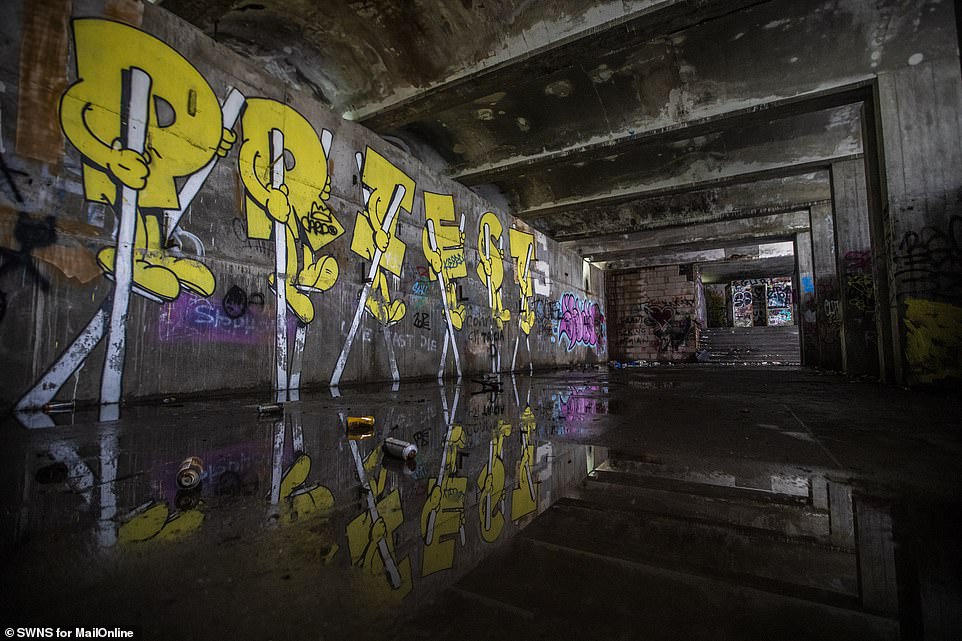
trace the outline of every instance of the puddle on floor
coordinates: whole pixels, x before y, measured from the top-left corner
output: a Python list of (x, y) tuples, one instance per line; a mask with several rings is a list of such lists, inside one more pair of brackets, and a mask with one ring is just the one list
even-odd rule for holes
[[(425, 604), (500, 547), (604, 459), (596, 448), (558, 439), (561, 435), (582, 433), (586, 421), (607, 411), (601, 386), (541, 384), (537, 378), (504, 379), (498, 392), (468, 381), (462, 387), (427, 383), (388, 391), (342, 390), (339, 395), (307, 394), (276, 409), (252, 399), (171, 403), (125, 409), (122, 422), (93, 423), (89, 412), (28, 417), (27, 424), (61, 422), (57, 428), (20, 430), (17, 446), (7, 450), (8, 476), (2, 544), (12, 562), (3, 581), (17, 611), (37, 624), (143, 625), (152, 635), (170, 634), (178, 638), (219, 637), (228, 630), (253, 638), (270, 638), (273, 632), (311, 625), (324, 634), (364, 635)], [(197, 488), (178, 488), (178, 474), (187, 458), (199, 457)], [(391, 438), (413, 444), (418, 452), (409, 462), (386, 454), (385, 443)]]
[[(6, 561), (0, 585), (19, 626), (141, 626), (147, 639), (385, 639), (568, 638), (591, 639), (929, 638), (931, 630), (962, 630), (958, 509), (914, 482), (909, 495), (854, 471), (882, 452), (878, 443), (849, 469), (835, 463), (827, 450), (797, 437), (852, 434), (802, 425), (785, 404), (746, 416), (745, 384), (711, 389), (688, 419), (678, 401), (705, 382), (683, 372), (664, 377), (570, 373), (464, 382), (462, 386), (422, 383), (306, 393), (276, 411), (257, 411), (271, 399), (183, 400), (124, 408), (122, 421), (100, 424), (91, 411), (27, 417), (26, 425), (57, 424), (48, 430), (7, 427), (10, 438), (0, 454), (0, 551)], [(182, 490), (176, 480), (186, 458), (202, 458), (198, 488)], [(410, 464), (384, 453), (387, 439), (399, 439), (418, 448)]]

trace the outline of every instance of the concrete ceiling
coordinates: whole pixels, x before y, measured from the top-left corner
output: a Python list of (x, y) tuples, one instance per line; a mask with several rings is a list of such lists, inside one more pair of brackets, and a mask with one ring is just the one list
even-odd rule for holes
[[(349, 117), (362, 123), (551, 236), (612, 268), (644, 265), (658, 246), (680, 257), (755, 239), (790, 239), (808, 206), (831, 199), (830, 168), (834, 162), (860, 157), (863, 152), (863, 104), (876, 73), (944, 53), (946, 38), (922, 37), (955, 27), (951, 3), (937, 0), (523, 0), (260, 0), (157, 0), (162, 5)], [(711, 241), (695, 233), (709, 225)]]

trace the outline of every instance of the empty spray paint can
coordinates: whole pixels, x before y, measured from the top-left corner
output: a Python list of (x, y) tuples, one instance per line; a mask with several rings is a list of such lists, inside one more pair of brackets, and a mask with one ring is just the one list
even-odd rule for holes
[(187, 490), (197, 487), (200, 483), (203, 472), (203, 462), (201, 458), (196, 456), (192, 456), (183, 461), (178, 471), (176, 479), (178, 487)]
[(412, 443), (392, 437), (388, 437), (384, 443), (384, 451), (388, 454), (397, 458), (404, 459), (413, 459), (417, 453), (417, 447)]
[(257, 410), (259, 414), (282, 412), (283, 408), (282, 404), (278, 403), (266, 403), (257, 405)]

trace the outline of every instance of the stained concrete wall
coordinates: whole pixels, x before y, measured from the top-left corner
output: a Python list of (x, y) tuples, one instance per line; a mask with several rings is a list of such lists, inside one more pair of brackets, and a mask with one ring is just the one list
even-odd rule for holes
[[(342, 382), (371, 381), (456, 375), (455, 345), (463, 374), (607, 360), (602, 272), (454, 182), (442, 178), (364, 128), (339, 118), (318, 102), (223, 47), (164, 10), (132, 1), (5, 2), (0, 23), (3, 188), (0, 192), (0, 246), (4, 247), (0, 289), (0, 353), (4, 364), (0, 398), (6, 404), (33, 390), (33, 399), (104, 399), (111, 377), (123, 398), (241, 388), (265, 388), (279, 379), (286, 341), (288, 385), (329, 384), (343, 362)], [(134, 154), (136, 106), (125, 106), (137, 91), (122, 83), (133, 67), (143, 68), (152, 84), (147, 94), (146, 154)], [(277, 317), (276, 272), (290, 284), (282, 288), (289, 311)], [(226, 100), (232, 89), (246, 97), (235, 123)], [(129, 232), (132, 257), (129, 264), (111, 248)], [(210, 162), (215, 165), (190, 201), (190, 185)], [(393, 222), (388, 212), (398, 184), (406, 188)], [(432, 217), (440, 252), (432, 251), (426, 218)], [(128, 281), (131, 288), (126, 311), (121, 303)], [(448, 309), (454, 342), (448, 343)], [(371, 284), (367, 305), (360, 299)]]

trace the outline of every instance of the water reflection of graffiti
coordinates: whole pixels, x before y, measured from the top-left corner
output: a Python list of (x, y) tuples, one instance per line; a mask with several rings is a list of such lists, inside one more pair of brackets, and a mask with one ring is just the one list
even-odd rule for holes
[(946, 231), (928, 225), (918, 232), (913, 231), (905, 233), (898, 247), (898, 252), (894, 258), (895, 267), (895, 276), (916, 291), (937, 291), (942, 295), (956, 296), (962, 294), (962, 216), (956, 215), (951, 218)]
[(531, 408), (526, 406), (521, 416), (519, 435), (521, 442), (521, 457), (517, 463), (515, 475), (516, 483), (511, 495), (511, 520), (516, 521), (532, 513), (537, 509), (540, 495), (540, 482), (534, 476), (534, 467), (536, 462), (537, 448), (534, 442), (534, 438), (537, 428), (536, 418)]
[(604, 415), (608, 413), (608, 402), (600, 387), (596, 386), (572, 386), (565, 392), (552, 394), (553, 412), (554, 418), (572, 422), (587, 421), (598, 415)]
[(587, 300), (582, 300), (570, 293), (565, 293), (560, 301), (560, 309), (561, 317), (558, 328), (559, 342), (562, 337), (567, 337), (569, 342), (567, 350), (572, 350), (577, 345), (583, 345), (591, 348), (604, 349), (605, 339), (605, 317), (598, 304)]

